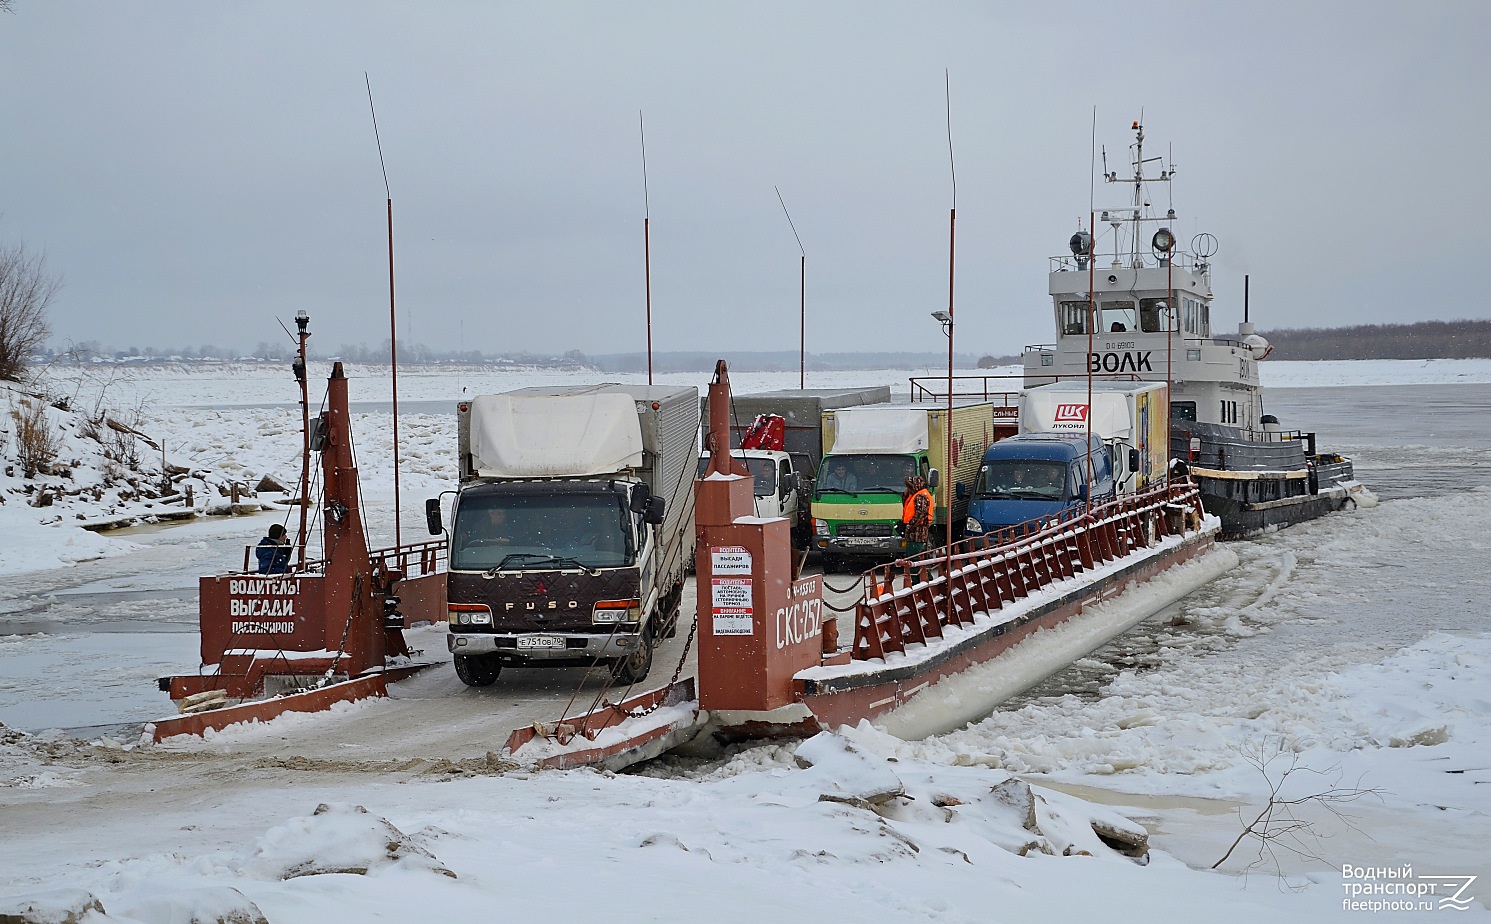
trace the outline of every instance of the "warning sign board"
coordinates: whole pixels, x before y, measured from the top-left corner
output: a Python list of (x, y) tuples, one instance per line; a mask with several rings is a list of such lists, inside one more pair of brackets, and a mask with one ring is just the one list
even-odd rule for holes
[(711, 558), (712, 574), (717, 575), (750, 575), (752, 563), (751, 553), (745, 548), (738, 546), (729, 546), (725, 547), (711, 547)]
[(749, 636), (753, 634), (753, 606), (752, 581), (748, 578), (712, 578), (711, 583), (711, 607), (713, 635)]

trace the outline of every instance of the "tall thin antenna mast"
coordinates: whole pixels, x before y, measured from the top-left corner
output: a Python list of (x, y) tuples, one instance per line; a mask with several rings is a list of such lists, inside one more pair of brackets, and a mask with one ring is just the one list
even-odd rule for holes
[[(1088, 260), (1089, 280), (1087, 329), (1088, 333), (1088, 357), (1093, 356), (1093, 340), (1096, 323), (1095, 312), (1095, 293), (1094, 280), (1096, 252), (1095, 241), (1095, 171), (1097, 151), (1096, 136), (1096, 105), (1092, 108), (1090, 152), (1090, 195)], [(1087, 485), (1091, 485), (1093, 481), (1093, 464), (1091, 448), (1092, 369), (1089, 361), (1087, 379), (1087, 409), (1086, 420), (1087, 446), (1086, 453)], [(1104, 148), (1103, 155), (1105, 178), (1107, 170), (1106, 153)]]
[(650, 195), (647, 176), (645, 139), (645, 126), (643, 120), (643, 113), (639, 109), (639, 132), (641, 140), (642, 167), (644, 183), (644, 252), (648, 374), (648, 384), (653, 385), (653, 361), (650, 278)]
[(799, 389), (805, 389), (805, 250), (779, 189), (774, 186), (774, 190), (778, 197), (800, 250), (800, 378)]
[[(945, 67), (945, 102), (950, 173), (952, 188), (952, 203), (950, 211), (949, 270), (949, 290), (947, 314), (948, 360), (947, 402), (945, 427), (946, 437), (945, 466), (949, 467), (943, 480), (947, 498), (944, 572), (949, 590), (947, 595), (949, 616), (952, 616), (952, 548), (953, 524), (952, 520), (954, 439), (953, 412), (954, 365), (954, 289), (955, 267), (956, 191), (956, 172), (951, 127), (950, 74)], [(935, 519), (935, 503), (933, 513)]]
[(400, 459), (398, 426), (399, 422), (397, 372), (397, 334), (395, 306), (393, 222), (391, 196), (376, 118), (369, 77), (365, 71), (365, 79), (382, 174), (385, 184), (387, 217), (389, 289), (390, 346), (392, 393), (392, 430), (394, 473), (395, 529), (395, 545), (401, 545)]

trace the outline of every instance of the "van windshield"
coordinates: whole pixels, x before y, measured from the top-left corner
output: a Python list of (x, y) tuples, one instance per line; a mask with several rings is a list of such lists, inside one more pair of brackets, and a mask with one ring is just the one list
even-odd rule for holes
[(451, 570), (556, 570), (575, 567), (584, 570), (628, 566), (635, 555), (627, 508), (618, 494), (526, 494), (476, 495), (463, 498), (457, 508), (449, 553)]
[(1066, 485), (1068, 466), (1059, 462), (1019, 460), (999, 460), (986, 463), (981, 468), (974, 495), (983, 499), (1023, 499), (1064, 500), (1070, 495)]

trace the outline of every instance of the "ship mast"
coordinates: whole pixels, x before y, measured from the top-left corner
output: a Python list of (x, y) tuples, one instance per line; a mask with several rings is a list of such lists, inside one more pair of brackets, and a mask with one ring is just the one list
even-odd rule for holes
[[(1133, 158), (1133, 179), (1119, 179), (1117, 170), (1103, 174), (1103, 181), (1111, 183), (1133, 183), (1133, 204), (1129, 208), (1129, 218), (1125, 219), (1120, 216), (1110, 219), (1105, 209), (1102, 220), (1113, 226), (1115, 234), (1127, 222), (1133, 225), (1129, 240), (1129, 266), (1138, 270), (1144, 266), (1142, 221), (1161, 221), (1144, 214), (1150, 207), (1144, 196), (1144, 183), (1170, 183), (1170, 177), (1175, 176), (1175, 163), (1160, 168), (1160, 176), (1144, 176), (1144, 165), (1163, 160), (1160, 156), (1144, 157), (1144, 122), (1136, 120), (1132, 127), (1136, 142), (1132, 144)], [(1119, 267), (1123, 246), (1119, 240), (1114, 240), (1114, 267)], [(1175, 222), (1175, 210), (1171, 209), (1165, 218)], [(1103, 171), (1108, 167), (1108, 155), (1103, 154)]]

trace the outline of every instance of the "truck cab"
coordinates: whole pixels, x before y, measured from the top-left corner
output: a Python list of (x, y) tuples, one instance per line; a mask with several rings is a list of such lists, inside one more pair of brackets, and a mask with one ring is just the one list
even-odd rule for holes
[(1081, 512), (1089, 504), (1099, 504), (1114, 498), (1116, 490), (1113, 465), (1107, 445), (1096, 434), (1054, 433), (1023, 433), (990, 445), (982, 460), (965, 522), (966, 536), (984, 535), (1034, 520), (1060, 520)]
[(993, 435), (993, 405), (983, 401), (954, 406), (950, 418), (945, 405), (884, 405), (824, 411), (823, 419), (824, 456), (819, 466), (813, 492), (813, 547), (822, 555), (825, 569), (832, 570), (844, 561), (886, 561), (905, 555), (909, 544), (900, 536), (907, 476), (918, 475), (925, 478), (934, 495), (930, 539), (935, 546), (959, 537), (966, 514), (967, 501), (983, 452)]
[(826, 567), (835, 566), (841, 561), (864, 559), (887, 560), (902, 556), (907, 542), (899, 535), (905, 491), (905, 478), (912, 475), (930, 475), (929, 456), (924, 450), (905, 453), (843, 453), (826, 455), (821, 462), (815, 487), (813, 508), (817, 533), (816, 545), (824, 556)]
[[(786, 518), (793, 524), (794, 546), (801, 547), (798, 524), (800, 503), (799, 477), (791, 455), (785, 451), (760, 449), (734, 449), (730, 455), (743, 463), (752, 476), (755, 511), (756, 516), (766, 518)], [(703, 454), (698, 460), (697, 477), (703, 477), (711, 457)]]

